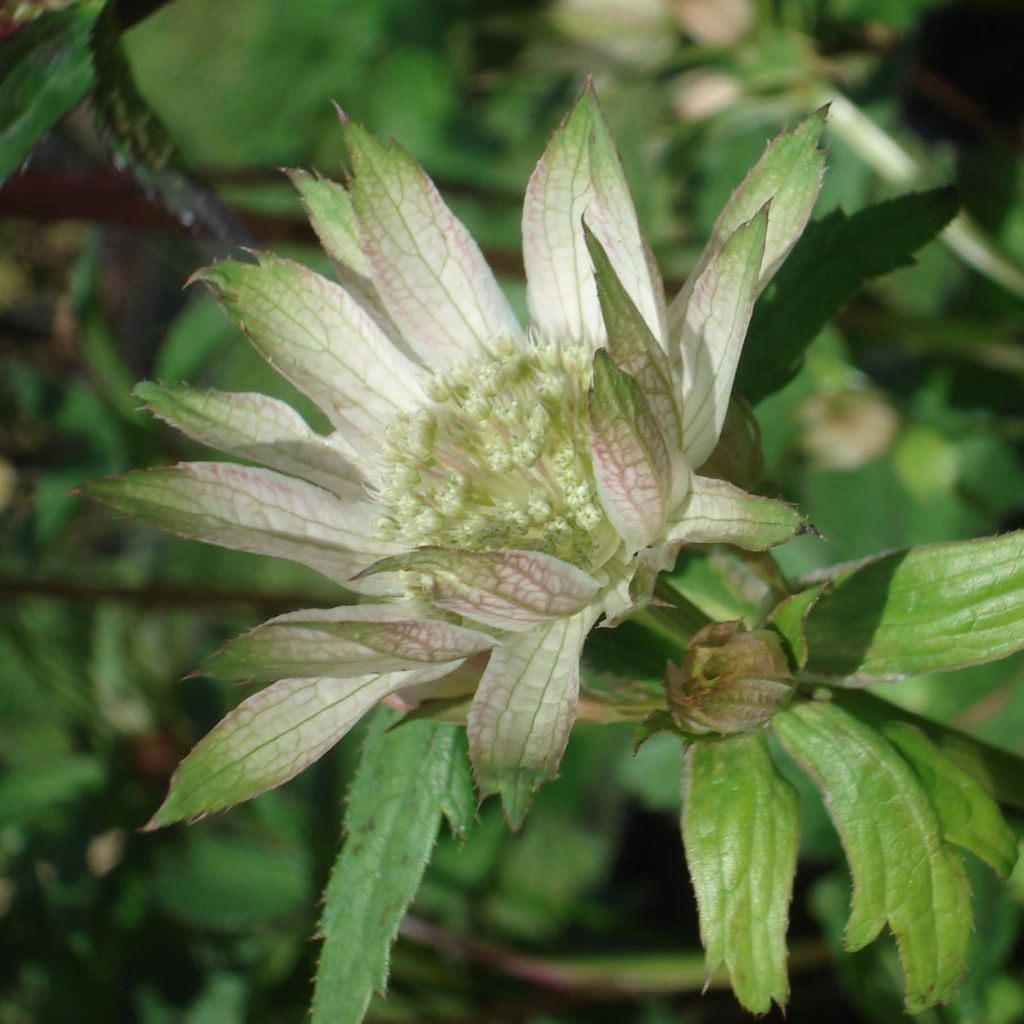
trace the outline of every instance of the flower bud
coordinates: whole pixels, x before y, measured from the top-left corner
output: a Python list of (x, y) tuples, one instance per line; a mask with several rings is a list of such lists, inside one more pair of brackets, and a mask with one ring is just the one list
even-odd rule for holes
[(746, 631), (741, 622), (711, 624), (694, 635), (680, 666), (668, 663), (665, 684), (669, 712), (678, 727), (690, 733), (740, 733), (758, 728), (788, 703), (793, 691), (789, 663), (778, 636), (771, 630)]

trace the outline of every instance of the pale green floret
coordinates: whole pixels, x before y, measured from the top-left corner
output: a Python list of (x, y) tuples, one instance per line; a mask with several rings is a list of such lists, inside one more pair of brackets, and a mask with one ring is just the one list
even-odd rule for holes
[(383, 453), (387, 464), (378, 498), (388, 511), (375, 525), (379, 536), (416, 546), (433, 545), (491, 549), (505, 547), (543, 551), (591, 570), (608, 558), (619, 542), (598, 503), (587, 444), (587, 394), (593, 374), (590, 346), (563, 346), (531, 342), (524, 345), (500, 338), (479, 360), (460, 362), (428, 382), (429, 407), (399, 417), (390, 425)]

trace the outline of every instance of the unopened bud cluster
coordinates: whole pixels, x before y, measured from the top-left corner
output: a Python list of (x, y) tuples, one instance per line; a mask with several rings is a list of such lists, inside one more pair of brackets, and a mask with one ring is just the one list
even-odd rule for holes
[(665, 681), (668, 709), (677, 726), (687, 732), (732, 734), (749, 731), (762, 725), (789, 702), (793, 692), (791, 669), (778, 635), (770, 630), (746, 631), (741, 622), (714, 623), (694, 633), (680, 667), (668, 664)]
[(588, 569), (600, 564), (613, 554), (619, 540), (607, 521), (596, 495), (587, 442), (587, 393), (593, 373), (589, 346), (519, 345), (501, 339), (477, 360), (462, 362), (429, 381), (430, 406), (398, 418), (390, 425), (384, 453), (388, 463), (378, 500), (389, 510), (376, 523), (377, 532), (386, 539), (399, 539), (413, 546), (430, 545), (484, 549), (508, 547), (543, 551)]

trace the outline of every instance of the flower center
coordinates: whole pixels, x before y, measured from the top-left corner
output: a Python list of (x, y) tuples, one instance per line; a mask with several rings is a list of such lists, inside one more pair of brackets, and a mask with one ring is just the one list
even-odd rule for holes
[(432, 545), (475, 549), (514, 548), (543, 551), (591, 570), (604, 562), (619, 544), (597, 500), (587, 441), (587, 393), (592, 379), (592, 352), (586, 346), (518, 345), (504, 338), (492, 344), (483, 358), (455, 365), (445, 376), (434, 376), (429, 385), (430, 406), (399, 417), (389, 427), (384, 453), (387, 463), (379, 498), (388, 511), (375, 525), (382, 538), (402, 540), (411, 546)]

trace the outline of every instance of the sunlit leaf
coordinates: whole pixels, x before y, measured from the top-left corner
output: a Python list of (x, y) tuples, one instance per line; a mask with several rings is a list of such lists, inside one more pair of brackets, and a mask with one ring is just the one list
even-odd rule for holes
[(906, 983), (906, 1007), (912, 1013), (950, 999), (964, 974), (971, 927), (970, 891), (960, 856), (945, 843), (937, 814), (917, 774), (883, 735), (828, 701), (804, 701), (778, 713), (772, 725), (783, 746), (819, 787), (842, 842), (854, 878), (851, 911), (845, 934), (845, 945), (853, 952), (873, 941), (888, 922), (899, 946)]
[(1024, 648), (1024, 531), (989, 538), (913, 548), (884, 555), (835, 572), (826, 590), (806, 618), (806, 637), (809, 650), (807, 673), (811, 678), (862, 682), (951, 669), (1001, 658)]
[(769, 753), (763, 731), (722, 740), (698, 740), (687, 748), (682, 826), (687, 859), (697, 898), (708, 975), (725, 966), (737, 997), (746, 1009), (759, 1014), (768, 1012), (773, 1002), (784, 1008), (788, 997), (786, 934), (799, 835), (796, 789), (779, 775)]

